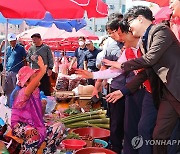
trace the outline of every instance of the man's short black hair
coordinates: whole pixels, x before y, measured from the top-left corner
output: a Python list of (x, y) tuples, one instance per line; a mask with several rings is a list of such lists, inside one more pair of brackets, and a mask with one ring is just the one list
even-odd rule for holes
[(129, 31), (129, 25), (127, 21), (123, 19), (124, 20), (119, 21), (119, 23), (118, 23), (120, 28), (123, 34), (124, 33), (128, 33)]
[(124, 19), (128, 20), (126, 19), (131, 18), (135, 18), (139, 16), (140, 15), (144, 16), (147, 20), (153, 21), (154, 19), (153, 14), (149, 7), (143, 6), (135, 6), (131, 8), (130, 8), (126, 14), (125, 13)]
[(78, 40), (83, 39), (85, 41), (86, 40), (85, 37), (81, 36), (78, 38)]
[(36, 33), (32, 35), (31, 38), (38, 37), (36, 38), (41, 38), (41, 35), (38, 33)]
[(108, 17), (108, 21), (110, 21), (116, 19), (122, 20), (123, 16), (121, 13), (115, 12), (117, 13), (111, 13)]
[(118, 28), (120, 28), (123, 34), (124, 33), (128, 33), (129, 31), (129, 26), (126, 20), (124, 20), (124, 19), (120, 21), (119, 19), (113, 19), (115, 20), (108, 21), (106, 25), (106, 30), (110, 29), (111, 30), (118, 30)]
[(161, 23), (162, 23), (170, 28), (170, 21), (168, 20), (162, 20)]

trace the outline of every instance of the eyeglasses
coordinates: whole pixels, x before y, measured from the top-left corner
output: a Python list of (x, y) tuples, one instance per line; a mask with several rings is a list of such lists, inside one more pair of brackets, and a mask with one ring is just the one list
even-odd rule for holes
[(130, 25), (133, 21), (134, 20), (138, 17), (135, 17), (127, 21), (128, 25)]

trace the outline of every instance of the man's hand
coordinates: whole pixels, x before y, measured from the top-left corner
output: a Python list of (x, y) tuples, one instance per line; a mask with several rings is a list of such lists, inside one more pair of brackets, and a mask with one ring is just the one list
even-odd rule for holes
[(106, 96), (106, 101), (112, 103), (116, 103), (116, 101), (123, 97), (123, 95), (121, 91), (120, 90), (116, 90), (118, 91), (115, 91), (111, 93)]
[(89, 71), (86, 70), (76, 69), (75, 73), (81, 76), (82, 78), (91, 79), (93, 78), (93, 73)]
[(115, 61), (111, 61), (106, 59), (103, 59), (102, 62), (107, 66), (109, 66), (119, 69), (121, 68), (121, 63)]
[(95, 95), (98, 99), (99, 98), (98, 93), (99, 92), (97, 88), (95, 86), (92, 93), (92, 97), (93, 96)]

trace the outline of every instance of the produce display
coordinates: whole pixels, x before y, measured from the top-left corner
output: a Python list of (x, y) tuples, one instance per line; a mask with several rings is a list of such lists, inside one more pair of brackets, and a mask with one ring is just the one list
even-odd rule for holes
[[(78, 102), (78, 98), (73, 96), (72, 98), (72, 95), (69, 90), (66, 94), (63, 90), (62, 92), (56, 94), (56, 106), (52, 113), (46, 114), (45, 113), (44, 120), (48, 125), (53, 125), (54, 123), (61, 122), (65, 125), (65, 127), (70, 129), (65, 135), (64, 133), (64, 138), (62, 141), (62, 145), (58, 148), (58, 152), (63, 154), (68, 152), (73, 153), (78, 149), (82, 148), (83, 147), (87, 148), (88, 147), (105, 148), (105, 146), (103, 143), (95, 142), (95, 139), (101, 139), (101, 140), (105, 139), (105, 140), (109, 138), (109, 127), (110, 120), (106, 115), (107, 111), (102, 109), (96, 109), (92, 108), (88, 111), (90, 112), (85, 112), (82, 108)], [(102, 130), (93, 131), (95, 134), (88, 133), (88, 132), (83, 135), (72, 131), (79, 128), (87, 129), (85, 128), (100, 129)], [(82, 146), (77, 147), (77, 146), (76, 142), (74, 145), (74, 141), (80, 143), (80, 141), (83, 141), (87, 144)], [(108, 133), (107, 134), (102, 131), (108, 131)], [(57, 98), (61, 99), (58, 103)], [(68, 101), (67, 103), (67, 98), (72, 100)], [(85, 106), (89, 104), (87, 102), (87, 104)], [(67, 141), (68, 143), (64, 142)]]
[(71, 91), (79, 85), (79, 84), (84, 85), (87, 83), (86, 80), (78, 77), (64, 76), (60, 77), (58, 77), (56, 83), (56, 87), (55, 85), (56, 90), (65, 91)]
[(107, 129), (109, 129), (109, 125), (110, 119), (108, 118), (106, 118), (106, 112), (108, 111), (104, 110), (99, 110), (95, 111), (87, 112), (84, 113), (80, 113), (63, 118), (61, 120), (65, 125), (66, 127), (71, 128), (75, 128), (91, 126), (94, 127), (99, 127)]
[(56, 82), (56, 88), (57, 90), (66, 91), (68, 90), (69, 83), (69, 79), (65, 78), (67, 77), (61, 77), (63, 78), (58, 78)]

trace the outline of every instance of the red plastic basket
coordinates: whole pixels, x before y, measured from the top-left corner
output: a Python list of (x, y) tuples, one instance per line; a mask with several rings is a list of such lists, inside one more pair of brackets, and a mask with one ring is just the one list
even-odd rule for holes
[(106, 154), (116, 154), (116, 153), (110, 150), (102, 148), (94, 147), (89, 147), (87, 148), (83, 148), (76, 151), (75, 154), (94, 154), (92, 153), (101, 154), (99, 153)]
[(65, 147), (65, 149), (76, 150), (80, 149), (86, 146), (86, 142), (82, 140), (72, 139), (66, 139), (61, 142), (63, 144), (61, 145)]
[(88, 135), (94, 138), (95, 139), (101, 139), (107, 141), (108, 141), (108, 139), (110, 135), (110, 131), (106, 129), (91, 127), (83, 127), (85, 128), (80, 128), (74, 129), (71, 131), (77, 134), (79, 134), (79, 136), (84, 136)]

